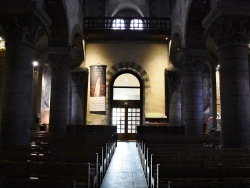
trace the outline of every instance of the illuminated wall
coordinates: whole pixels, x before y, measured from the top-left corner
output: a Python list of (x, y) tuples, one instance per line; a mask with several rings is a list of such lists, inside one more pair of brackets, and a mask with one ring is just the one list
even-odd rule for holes
[[(145, 109), (145, 114), (152, 114), (159, 115), (165, 113), (164, 70), (170, 66), (169, 62), (168, 47), (167, 42), (142, 42), (128, 41), (106, 42), (92, 42), (86, 41), (86, 58), (84, 63), (88, 69), (91, 65), (100, 64), (107, 65), (107, 71), (114, 65), (118, 63), (125, 62), (131, 62), (140, 65), (147, 73), (149, 77), (150, 81), (150, 93), (145, 94), (145, 99), (144, 103)], [(89, 98), (88, 96), (87, 119), (87, 124), (107, 124), (107, 116), (101, 115), (91, 114), (89, 111)]]

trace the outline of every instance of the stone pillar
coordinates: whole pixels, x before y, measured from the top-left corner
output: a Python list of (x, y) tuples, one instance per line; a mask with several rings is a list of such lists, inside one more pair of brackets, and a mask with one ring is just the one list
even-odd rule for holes
[(72, 83), (72, 99), (71, 118), (71, 123), (75, 125), (85, 125), (86, 123), (86, 111), (85, 106), (87, 106), (86, 103), (87, 86), (88, 80), (88, 70), (86, 70), (82, 68), (76, 68), (78, 69), (74, 69), (71, 73)]
[(177, 59), (178, 61), (182, 62), (185, 72), (183, 76), (182, 83), (182, 111), (183, 125), (186, 125), (185, 131), (186, 135), (203, 135), (203, 87), (202, 80), (203, 82), (202, 75), (202, 64), (206, 61), (207, 54), (205, 50), (191, 49), (184, 49), (178, 54)]
[(49, 128), (50, 132), (58, 134), (65, 134), (67, 130), (67, 116), (68, 86), (69, 74), (71, 65), (76, 56), (76, 54), (72, 49), (65, 47), (66, 48), (61, 47), (63, 48), (50, 48), (49, 51), (49, 61), (51, 68), (51, 88), (50, 111), (50, 124)]
[(172, 126), (181, 126), (182, 122), (181, 113), (181, 75), (179, 72), (171, 70), (167, 70), (167, 74), (168, 90), (171, 96), (169, 96), (170, 100), (169, 99), (170, 104), (169, 113), (169, 125)]
[(207, 30), (208, 36), (213, 38), (214, 41), (218, 47), (218, 56), (220, 67), (220, 79), (221, 101), (221, 115), (222, 137), (222, 148), (250, 148), (250, 119), (249, 108), (250, 104), (249, 87), (249, 77), (248, 54), (248, 46), (250, 27), (249, 29), (250, 21), (250, 15), (249, 11), (250, 3), (240, 4), (242, 3), (227, 3), (222, 6), (218, 5), (216, 10), (211, 11), (203, 21), (203, 25)]
[[(204, 112), (203, 124), (207, 124), (210, 117), (213, 117), (211, 101), (210, 82), (210, 68), (208, 64), (203, 64), (203, 96), (203, 114)], [(207, 129), (206, 131), (208, 131)]]
[[(6, 14), (5, 36), (6, 42), (6, 54), (5, 77), (3, 103), (2, 122), (1, 126), (2, 141), (4, 145), (27, 145), (29, 142), (29, 133), (32, 121), (32, 91), (33, 69), (32, 63), (35, 59), (35, 53), (36, 51), (35, 46), (40, 38), (43, 34), (46, 26), (45, 18), (41, 12), (40, 17), (35, 17), (32, 12), (29, 16), (27, 11), (25, 15), (22, 15), (22, 11), (19, 11), (20, 15), (14, 15), (14, 11), (18, 10), (15, 3), (11, 4), (11, 1), (8, 7), (12, 7), (10, 11), (11, 16), (9, 19), (8, 10), (4, 10)], [(39, 11), (36, 6), (35, 9), (39, 14)], [(7, 4), (10, 2), (0, 2), (3, 3)]]
[(3, 92), (4, 78), (4, 73), (5, 57), (5, 50), (2, 50), (2, 52), (0, 48), (0, 131), (1, 129), (2, 110), (3, 96)]

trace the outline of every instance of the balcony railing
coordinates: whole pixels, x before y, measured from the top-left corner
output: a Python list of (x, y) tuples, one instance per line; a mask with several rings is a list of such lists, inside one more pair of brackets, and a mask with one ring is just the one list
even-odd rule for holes
[(165, 33), (166, 34), (170, 34), (171, 26), (170, 18), (148, 18), (142, 17), (138, 18), (126, 17), (119, 18), (115, 17), (85, 17), (84, 22), (84, 30), (87, 31), (106, 30), (134, 30), (155, 31), (161, 31)]

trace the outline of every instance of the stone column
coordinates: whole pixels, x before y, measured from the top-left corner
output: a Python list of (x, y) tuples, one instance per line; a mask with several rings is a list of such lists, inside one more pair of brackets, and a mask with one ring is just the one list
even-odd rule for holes
[[(213, 38), (214, 41), (218, 47), (218, 56), (220, 67), (220, 79), (221, 101), (221, 115), (222, 137), (222, 148), (250, 148), (250, 119), (249, 108), (250, 104), (249, 87), (249, 77), (248, 54), (248, 47), (247, 43), (249, 40), (250, 27), (249, 29), (250, 21), (250, 15), (249, 11), (250, 3), (233, 3), (235, 4), (227, 3), (222, 6), (218, 5), (217, 10), (211, 11), (203, 21), (203, 25), (207, 30), (208, 36)], [(233, 7), (233, 10), (229, 9)]]
[[(35, 53), (36, 51), (35, 46), (40, 38), (43, 34), (46, 26), (45, 18), (41, 12), (40, 17), (35, 17), (32, 12), (30, 16), (27, 11), (25, 15), (22, 15), (22, 10), (18, 12), (20, 15), (13, 14), (18, 10), (15, 3), (11, 4), (11, 1), (8, 7), (11, 7), (10, 13), (11, 17), (7, 14), (5, 8), (6, 18), (5, 32), (6, 46), (6, 54), (5, 77), (3, 103), (2, 122), (1, 126), (2, 141), (4, 145), (27, 145), (29, 142), (29, 133), (32, 121), (32, 90), (33, 68), (32, 62), (35, 60)], [(39, 13), (39, 11), (36, 6), (35, 10)], [(8, 1), (3, 3), (8, 4)]]
[(76, 53), (70, 48), (65, 47), (65, 48), (61, 47), (63, 48), (50, 48), (49, 51), (49, 61), (51, 68), (51, 83), (50, 116), (50, 121), (49, 131), (53, 133), (60, 134), (65, 134), (67, 130), (67, 114), (68, 88), (69, 74), (72, 62), (76, 57)]
[(169, 125), (172, 126), (181, 126), (182, 122), (181, 113), (181, 78), (182, 78), (180, 73), (176, 71), (170, 70), (167, 71), (168, 90), (171, 96), (169, 96), (170, 100), (169, 99), (170, 104), (169, 113)]
[(3, 92), (4, 78), (4, 73), (5, 57), (5, 50), (2, 50), (2, 52), (0, 48), (0, 129), (1, 127), (2, 111), (3, 96)]
[(181, 61), (185, 71), (182, 82), (182, 111), (183, 125), (186, 125), (185, 131), (186, 135), (203, 135), (203, 87), (202, 80), (203, 82), (202, 75), (202, 64), (206, 61), (207, 54), (205, 50), (191, 49), (183, 49), (178, 55), (176, 60)]
[[(212, 117), (213, 117), (212, 110), (211, 102), (210, 81), (210, 68), (208, 64), (203, 64), (203, 96), (203, 114), (204, 112), (203, 119), (203, 124), (207, 124), (209, 118)], [(208, 126), (207, 128), (209, 128)], [(206, 131), (208, 131), (207, 129)]]
[(83, 107), (84, 103), (83, 98), (85, 82), (84, 78), (84, 71), (79, 68), (77, 69), (76, 69), (71, 72), (72, 84), (72, 97), (71, 102), (72, 100), (71, 117), (71, 123), (75, 125), (83, 125), (84, 123), (83, 119), (84, 115), (84, 111)]

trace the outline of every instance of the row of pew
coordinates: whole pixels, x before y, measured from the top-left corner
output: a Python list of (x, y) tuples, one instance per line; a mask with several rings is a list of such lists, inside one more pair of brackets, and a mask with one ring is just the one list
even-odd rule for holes
[(138, 132), (137, 146), (141, 162), (148, 184), (150, 188), (194, 188), (239, 187), (250, 187), (250, 150), (244, 148), (234, 149), (222, 149), (220, 146), (220, 135), (216, 134), (217, 135), (188, 136), (178, 134), (172, 135), (157, 132), (149, 134), (147, 131)]
[(1, 146), (0, 151), (0, 187), (13, 187), (17, 188), (30, 187), (38, 187), (45, 188), (49, 187), (72, 188), (70, 187), (96, 188), (100, 187), (116, 148), (117, 142), (116, 130), (107, 126), (92, 126), (94, 127), (89, 127), (79, 132), (73, 132), (63, 135), (53, 134), (46, 132), (35, 132), (30, 135), (30, 145), (25, 147), (9, 146)]

